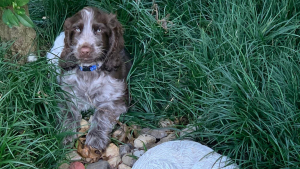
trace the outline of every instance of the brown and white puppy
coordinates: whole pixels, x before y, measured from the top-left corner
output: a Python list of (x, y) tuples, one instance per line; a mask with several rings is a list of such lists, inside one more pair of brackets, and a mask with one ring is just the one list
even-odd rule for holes
[[(59, 79), (63, 90), (67, 91), (72, 95), (65, 100), (70, 100), (69, 105), (71, 112), (66, 112), (68, 117), (64, 125), (68, 129), (75, 129), (79, 127), (81, 118), (81, 112), (91, 108), (95, 109), (90, 130), (87, 135), (86, 141), (86, 145), (102, 150), (106, 148), (110, 140), (109, 136), (120, 115), (127, 111), (127, 87), (126, 80), (131, 64), (129, 60), (129, 55), (124, 49), (124, 43), (122, 26), (115, 15), (106, 13), (93, 7), (86, 7), (64, 22), (64, 32), (58, 36), (50, 53), (47, 54), (47, 58), (52, 60), (52, 62), (59, 65), (62, 69), (61, 75)], [(66, 137), (64, 143), (71, 142), (74, 137)], [(55, 58), (55, 54), (60, 57), (59, 61)]]

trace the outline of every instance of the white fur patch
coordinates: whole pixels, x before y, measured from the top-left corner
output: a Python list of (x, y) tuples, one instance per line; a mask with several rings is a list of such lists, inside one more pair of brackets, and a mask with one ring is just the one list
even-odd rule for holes
[[(81, 12), (81, 16), (82, 16), (84, 22), (84, 26), (81, 34), (78, 38), (78, 42), (76, 46), (76, 50), (77, 49), (83, 45), (86, 44), (92, 46), (94, 45), (96, 41), (92, 26), (93, 18), (94, 18), (94, 14), (92, 10), (83, 9)], [(73, 51), (76, 52), (77, 52), (77, 50)]]
[[(64, 43), (65, 33), (63, 32), (61, 32), (59, 36), (57, 36), (54, 42), (54, 44), (49, 53), (48, 51), (46, 56), (48, 60), (49, 65), (50, 64), (54, 64), (55, 66), (56, 71), (59, 75), (61, 73), (60, 70), (60, 68), (58, 66), (59, 59), (64, 48)], [(60, 78), (61, 77), (57, 76), (57, 82), (60, 83)]]
[(49, 59), (49, 63), (56, 64), (54, 65), (58, 66), (58, 61), (62, 52), (64, 48), (64, 40), (65, 36), (64, 32), (61, 32), (59, 36), (58, 35), (56, 39), (55, 39), (53, 47), (51, 48), (50, 52), (47, 52), (47, 59)]

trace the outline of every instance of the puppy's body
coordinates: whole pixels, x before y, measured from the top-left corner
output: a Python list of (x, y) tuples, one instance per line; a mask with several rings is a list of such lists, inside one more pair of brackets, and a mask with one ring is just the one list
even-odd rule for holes
[[(64, 26), (64, 32), (55, 40), (54, 45), (51, 51), (53, 53), (48, 53), (47, 58), (52, 59), (52, 63), (57, 64), (62, 68), (61, 75), (59, 79), (63, 90), (72, 94), (71, 98), (65, 98), (69, 101), (70, 112), (66, 112), (68, 117), (66, 124), (64, 126), (75, 130), (79, 125), (81, 118), (81, 111), (87, 110), (91, 108), (95, 109), (90, 130), (87, 135), (86, 144), (98, 149), (105, 149), (110, 140), (109, 135), (120, 114), (127, 112), (126, 98), (127, 100), (127, 87), (126, 80), (131, 64), (128, 55), (124, 49), (124, 45), (123, 34), (121, 24), (116, 20), (115, 15), (107, 14), (95, 8), (88, 7), (83, 9), (72, 17), (66, 20)], [(84, 66), (88, 67), (93, 65), (94, 69), (90, 71), (82, 71)], [(73, 137), (66, 137), (65, 143), (70, 142)], [(58, 61), (54, 55), (60, 56), (60, 61)], [(64, 39), (63, 47), (60, 47), (62, 39)]]

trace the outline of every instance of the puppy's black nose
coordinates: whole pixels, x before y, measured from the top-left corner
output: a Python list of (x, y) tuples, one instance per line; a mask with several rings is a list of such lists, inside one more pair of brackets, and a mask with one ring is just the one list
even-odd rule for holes
[(81, 47), (80, 51), (81, 55), (89, 55), (91, 52), (91, 48), (87, 46), (82, 46), (84, 47)]

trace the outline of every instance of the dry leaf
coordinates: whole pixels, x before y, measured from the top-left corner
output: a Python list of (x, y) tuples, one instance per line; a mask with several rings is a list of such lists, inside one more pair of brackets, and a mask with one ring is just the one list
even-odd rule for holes
[(85, 139), (87, 138), (79, 138), (78, 143), (77, 151), (79, 155), (81, 155), (85, 160), (85, 162), (89, 163), (98, 162), (101, 157), (101, 151), (86, 145), (85, 144)]

